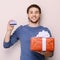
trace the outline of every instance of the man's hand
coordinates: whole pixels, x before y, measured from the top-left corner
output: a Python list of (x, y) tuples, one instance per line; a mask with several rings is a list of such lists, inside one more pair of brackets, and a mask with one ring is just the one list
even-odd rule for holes
[(47, 57), (48, 57), (52, 56), (52, 52), (46, 51), (48, 52), (36, 52), (39, 53)]
[(7, 31), (5, 36), (5, 40), (4, 38), (5, 42), (9, 42), (10, 40), (11, 33), (14, 28), (14, 25), (10, 25), (10, 21), (12, 21), (11, 19), (8, 23), (7, 27)]
[(11, 19), (8, 23), (7, 27), (7, 31), (13, 32), (11, 31), (14, 29), (14, 25), (10, 25), (11, 20), (12, 21)]

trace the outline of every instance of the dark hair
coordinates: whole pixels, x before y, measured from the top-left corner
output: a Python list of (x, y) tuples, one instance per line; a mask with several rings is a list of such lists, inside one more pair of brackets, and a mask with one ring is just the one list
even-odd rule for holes
[(30, 8), (34, 7), (39, 9), (39, 13), (41, 14), (41, 9), (38, 5), (34, 4), (30, 5), (27, 9), (27, 13), (28, 13)]

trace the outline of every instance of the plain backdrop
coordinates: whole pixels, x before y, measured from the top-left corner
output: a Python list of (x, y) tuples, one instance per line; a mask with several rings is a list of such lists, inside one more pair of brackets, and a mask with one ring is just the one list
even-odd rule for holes
[(32, 4), (37, 4), (41, 7), (42, 11), (41, 21), (41, 25), (45, 26), (49, 28), (52, 34), (52, 35), (55, 39), (55, 47), (54, 56), (47, 59), (50, 60), (60, 60), (60, 0), (0, 0), (0, 60), (20, 60), (21, 49), (20, 46), (21, 46), (19, 41), (12, 46), (12, 47), (7, 49), (3, 48), (3, 43), (5, 35), (7, 28), (7, 24), (10, 19), (13, 19), (17, 21), (17, 26), (15, 26), (15, 29), (13, 31), (20, 25), (24, 25), (28, 23), (28, 20), (26, 12), (27, 7)]

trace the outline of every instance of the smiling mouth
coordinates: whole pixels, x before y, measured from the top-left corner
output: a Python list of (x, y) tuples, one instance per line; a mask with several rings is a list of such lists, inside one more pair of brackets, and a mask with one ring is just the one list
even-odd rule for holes
[(35, 15), (33, 18), (32, 16), (32, 19), (36, 19)]

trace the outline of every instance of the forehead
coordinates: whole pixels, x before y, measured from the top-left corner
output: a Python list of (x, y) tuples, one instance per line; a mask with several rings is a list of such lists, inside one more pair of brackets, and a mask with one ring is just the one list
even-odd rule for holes
[(35, 7), (32, 7), (28, 10), (31, 11), (39, 11), (39, 9)]

